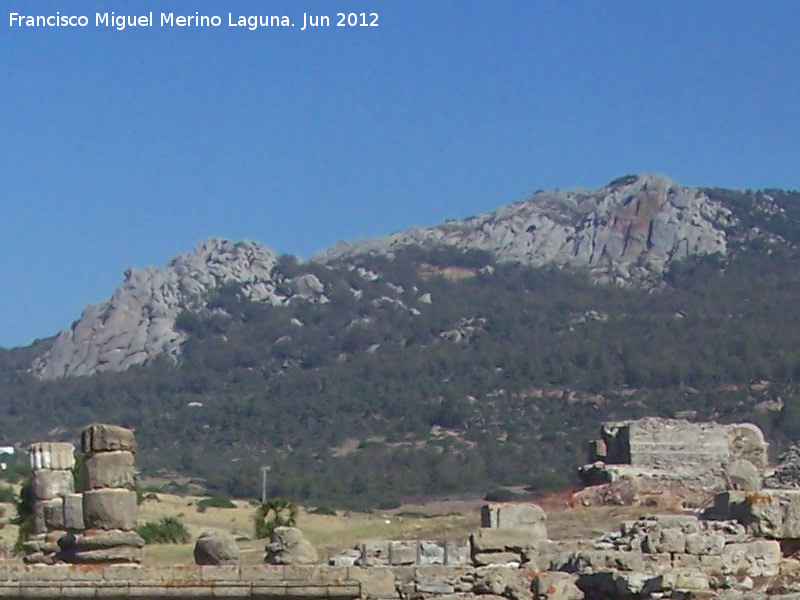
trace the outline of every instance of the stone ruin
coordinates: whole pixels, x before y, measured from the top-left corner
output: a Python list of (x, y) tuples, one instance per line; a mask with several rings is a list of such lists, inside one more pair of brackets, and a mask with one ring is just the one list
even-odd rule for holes
[(768, 446), (759, 427), (746, 423), (727, 425), (706, 422), (696, 423), (678, 419), (643, 418), (645, 419), (603, 423), (600, 438), (589, 443), (589, 463), (579, 469), (579, 476), (587, 487), (576, 494), (573, 500), (583, 505), (638, 504), (668, 507), (687, 507), (702, 508), (708, 505), (717, 493), (730, 489), (756, 491), (762, 487), (768, 460)]
[[(30, 449), (34, 475), (34, 535), (26, 546), (26, 562), (100, 563), (100, 571), (83, 571), (79, 565), (28, 565), (30, 571), (0, 570), (0, 595), (7, 597), (147, 597), (157, 600), (175, 597), (318, 598), (349, 600), (617, 600), (717, 598), (728, 600), (798, 599), (800, 591), (800, 480), (792, 484), (790, 467), (776, 469), (781, 477), (765, 476), (767, 446), (755, 425), (720, 425), (671, 420), (645, 419), (604, 425), (600, 442), (593, 443), (594, 462), (581, 473), (596, 485), (584, 489), (608, 493), (621, 481), (633, 482), (633, 499), (645, 504), (661, 483), (676, 496), (695, 485), (703, 486), (695, 496), (680, 496), (687, 503), (717, 492), (702, 514), (650, 515), (622, 522), (618, 528), (591, 539), (550, 541), (544, 511), (536, 504), (521, 502), (488, 503), (481, 508), (481, 524), (466, 544), (450, 541), (369, 541), (323, 565), (316, 562), (316, 552), (291, 553), (295, 533), (271, 540), (274, 564), (239, 565), (237, 548), (209, 550), (197, 566), (153, 567), (101, 564), (113, 562), (136, 563), (141, 560), (141, 540), (133, 531), (137, 515), (133, 489), (133, 433), (118, 427), (95, 425), (85, 429), (82, 438), (86, 475), (81, 494), (74, 491), (70, 444), (33, 444)], [(775, 479), (787, 490), (763, 487)], [(228, 555), (225, 563), (210, 555)]]
[(85, 564), (108, 563), (141, 563), (144, 541), (135, 531), (138, 514), (137, 498), (134, 483), (134, 455), (136, 447), (133, 431), (112, 425), (92, 424), (82, 431), (83, 468), (78, 470), (83, 476), (81, 493), (76, 493), (73, 470), (75, 466), (74, 449), (71, 443), (34, 442), (28, 449), (32, 468), (33, 533), (23, 545), (26, 563), (53, 564), (57, 562)]

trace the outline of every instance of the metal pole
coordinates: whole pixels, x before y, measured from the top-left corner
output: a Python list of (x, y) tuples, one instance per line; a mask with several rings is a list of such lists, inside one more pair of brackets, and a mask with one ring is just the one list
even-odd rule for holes
[(270, 470), (270, 466), (261, 466), (262, 478), (262, 488), (261, 503), (264, 504), (266, 503), (267, 493), (267, 474)]

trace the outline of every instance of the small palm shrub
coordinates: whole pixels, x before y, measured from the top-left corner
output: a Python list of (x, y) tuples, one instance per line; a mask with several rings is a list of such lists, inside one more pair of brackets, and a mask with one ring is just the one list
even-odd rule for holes
[(256, 538), (267, 538), (271, 536), (275, 528), (282, 526), (293, 526), (296, 524), (297, 508), (295, 504), (289, 500), (279, 499), (275, 499), (267, 502), (259, 506), (256, 510), (254, 519), (255, 523), (255, 534)]

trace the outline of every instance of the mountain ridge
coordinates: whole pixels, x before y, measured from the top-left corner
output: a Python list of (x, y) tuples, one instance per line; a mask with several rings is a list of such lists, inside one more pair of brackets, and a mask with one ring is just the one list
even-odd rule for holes
[(596, 283), (658, 287), (674, 261), (716, 253), (726, 256), (731, 239), (729, 233), (738, 221), (732, 210), (700, 188), (684, 187), (660, 175), (635, 175), (619, 178), (597, 191), (538, 191), (529, 198), (465, 220), (451, 220), (431, 228), (414, 228), (376, 239), (339, 243), (311, 257), (308, 262), (281, 268), (278, 255), (263, 244), (212, 239), (199, 244), (193, 252), (178, 255), (161, 268), (126, 269), (125, 279), (108, 301), (88, 306), (73, 326), (60, 332), (49, 350), (34, 360), (30, 368), (42, 379), (88, 375), (105, 371), (126, 370), (163, 354), (177, 360), (187, 336), (175, 326), (181, 310), (204, 311), (209, 295), (228, 283), (238, 284), (247, 299), (279, 305), (301, 298), (317, 302), (327, 302), (326, 290), (317, 277), (306, 272), (312, 264), (357, 263), (366, 256), (391, 256), (400, 249), (414, 246), (422, 248), (448, 247), (461, 251), (487, 251), (499, 260), (537, 267), (548, 266), (587, 270)]

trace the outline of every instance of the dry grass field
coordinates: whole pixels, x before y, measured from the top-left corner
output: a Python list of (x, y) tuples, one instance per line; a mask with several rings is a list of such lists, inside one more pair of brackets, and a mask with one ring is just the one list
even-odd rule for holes
[[(407, 504), (397, 509), (369, 513), (339, 512), (335, 515), (314, 515), (301, 508), (298, 513), (298, 525), (318, 551), (322, 560), (367, 540), (395, 539), (466, 540), (472, 531), (479, 527), (481, 499), (438, 500), (417, 504)], [(176, 517), (186, 526), (193, 540), (204, 530), (215, 530), (233, 535), (240, 543), (242, 564), (256, 564), (263, 561), (265, 540), (254, 539), (254, 506), (245, 501), (234, 500), (235, 508), (207, 508), (203, 513), (196, 510), (201, 497), (188, 497), (158, 493), (157, 498), (144, 501), (140, 507), (139, 522), (157, 521), (165, 517)], [(653, 508), (629, 507), (568, 508), (566, 495), (554, 495), (540, 501), (548, 516), (547, 526), (550, 539), (590, 538), (616, 527), (622, 521), (653, 512)], [(145, 565), (193, 564), (193, 541), (187, 544), (165, 545), (148, 545), (145, 549)], [(10, 548), (16, 540), (17, 527), (7, 522), (16, 512), (11, 504), (0, 504), (5, 511), (0, 523), (0, 543)]]

